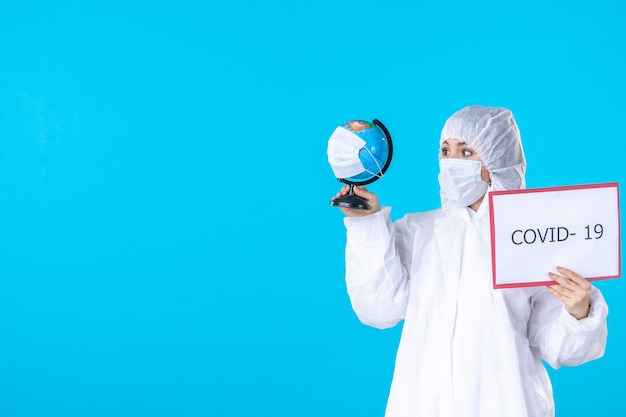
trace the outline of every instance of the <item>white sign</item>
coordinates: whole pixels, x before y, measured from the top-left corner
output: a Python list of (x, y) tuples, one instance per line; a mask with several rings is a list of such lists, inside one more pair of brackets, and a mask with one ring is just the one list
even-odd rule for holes
[(556, 266), (563, 266), (590, 280), (617, 278), (621, 275), (619, 192), (617, 183), (489, 192), (490, 209), (492, 262), (494, 288), (504, 288), (555, 284), (548, 276), (548, 272), (556, 272)]

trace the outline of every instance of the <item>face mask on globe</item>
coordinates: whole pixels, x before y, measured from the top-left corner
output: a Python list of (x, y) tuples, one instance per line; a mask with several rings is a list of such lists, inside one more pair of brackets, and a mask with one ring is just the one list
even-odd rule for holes
[(359, 156), (360, 149), (364, 149), (371, 155), (378, 168), (380, 173), (380, 167), (377, 160), (366, 146), (366, 142), (357, 135), (342, 127), (337, 127), (331, 136), (328, 142), (327, 154), (329, 163), (336, 177), (341, 179), (346, 178), (350, 178), (364, 172), (368, 172), (373, 175), (378, 175), (367, 170), (364, 166)]
[(488, 184), (481, 179), (481, 162), (472, 160), (464, 160), (453, 158), (440, 159), (440, 168), (439, 181), (442, 195), (453, 204), (458, 207), (466, 207), (480, 199), (486, 192), (488, 188)]

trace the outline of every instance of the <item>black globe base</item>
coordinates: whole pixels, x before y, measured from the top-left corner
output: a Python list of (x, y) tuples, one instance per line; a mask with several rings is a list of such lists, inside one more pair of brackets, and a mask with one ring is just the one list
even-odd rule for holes
[(331, 206), (335, 206), (347, 208), (359, 209), (368, 210), (372, 207), (362, 198), (354, 194), (349, 194), (344, 196), (333, 198), (330, 203)]

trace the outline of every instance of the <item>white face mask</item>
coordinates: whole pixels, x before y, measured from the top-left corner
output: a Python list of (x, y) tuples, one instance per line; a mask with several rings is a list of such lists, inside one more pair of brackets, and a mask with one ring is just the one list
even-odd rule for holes
[(481, 198), (486, 192), (488, 188), (488, 184), (481, 179), (481, 161), (465, 160), (453, 158), (440, 159), (440, 168), (439, 181), (442, 195), (453, 204), (458, 207), (467, 207)]
[(328, 142), (327, 154), (329, 163), (336, 177), (341, 179), (345, 178), (349, 178), (366, 171), (359, 157), (359, 151), (367, 144), (359, 136), (340, 126), (335, 129)]

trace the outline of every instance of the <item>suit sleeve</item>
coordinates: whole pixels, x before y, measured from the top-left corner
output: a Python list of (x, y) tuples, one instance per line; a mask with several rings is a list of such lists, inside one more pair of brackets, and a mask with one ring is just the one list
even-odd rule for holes
[(347, 228), (346, 263), (346, 284), (352, 307), (362, 323), (382, 329), (394, 326), (405, 317), (409, 293), (410, 247), (411, 236), (401, 219), (394, 225), (390, 218), (390, 207), (384, 207), (381, 211), (365, 217), (347, 217), (343, 220)]
[(592, 286), (590, 296), (590, 311), (588, 317), (578, 320), (569, 314), (562, 303), (551, 295), (547, 290), (537, 292), (533, 300), (533, 306), (529, 326), (529, 338), (532, 347), (539, 350), (542, 358), (555, 369), (564, 366), (576, 366), (604, 356), (608, 331), (606, 321), (608, 313), (608, 307), (601, 293), (597, 288)]

